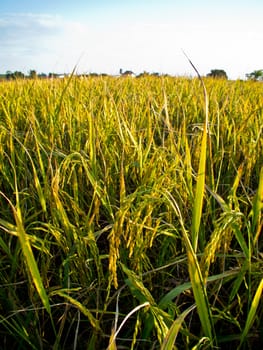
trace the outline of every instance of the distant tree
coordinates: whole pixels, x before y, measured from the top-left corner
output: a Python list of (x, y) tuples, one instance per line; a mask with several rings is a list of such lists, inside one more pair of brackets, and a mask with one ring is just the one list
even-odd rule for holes
[(263, 80), (263, 69), (261, 70), (256, 70), (250, 73), (246, 74), (246, 76), (248, 80), (261, 81)]
[(141, 73), (136, 76), (137, 78), (144, 77), (152, 76), (157, 77), (161, 75), (157, 72), (154, 72), (150, 73), (146, 71), (145, 71)]
[(150, 75), (150, 73), (146, 71), (144, 71), (136, 76), (138, 77), (136, 78), (145, 77), (146, 77)]
[(210, 71), (211, 72), (207, 74), (207, 77), (220, 78), (224, 79), (228, 79), (228, 77), (225, 71), (221, 69), (214, 69)]
[(13, 73), (12, 72), (8, 70), (7, 72), (6, 70), (6, 78), (7, 80), (11, 80), (12, 79), (12, 75)]
[(9, 71), (7, 71), (6, 74), (6, 79), (8, 80), (23, 79), (25, 76), (22, 72), (18, 71), (13, 72)]
[(30, 70), (29, 73), (29, 78), (34, 79), (38, 78), (37, 77), (37, 73), (36, 70)]
[(19, 71), (16, 71), (12, 74), (14, 75), (14, 79), (21, 79), (25, 78), (25, 77), (24, 73), (23, 73)]

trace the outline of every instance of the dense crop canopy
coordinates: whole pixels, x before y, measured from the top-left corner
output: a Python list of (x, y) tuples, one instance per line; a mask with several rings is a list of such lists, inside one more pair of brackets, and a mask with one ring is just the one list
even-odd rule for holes
[(206, 114), (202, 86), (199, 79), (163, 77), (118, 78), (108, 77), (79, 78), (72, 77), (58, 80), (35, 80), (2, 82), (0, 86), (0, 306), (0, 330), (2, 349), (14, 348), (25, 349), (115, 349), (119, 347), (130, 349), (173, 349), (175, 344), (180, 349), (219, 347), (226, 349), (260, 347), (262, 343), (262, 264), (263, 114), (263, 85), (259, 82), (232, 81), (204, 78), (209, 104), (209, 120), (204, 125)]

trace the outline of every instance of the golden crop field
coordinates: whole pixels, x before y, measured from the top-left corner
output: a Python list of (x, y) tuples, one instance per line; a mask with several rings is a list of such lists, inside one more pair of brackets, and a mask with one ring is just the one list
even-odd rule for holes
[(64, 79), (22, 80), (0, 83), (0, 308), (0, 326), (1, 348), (32, 349), (163, 349), (259, 349), (263, 338), (263, 310), (262, 299), (263, 279), (262, 204), (263, 198), (263, 84), (259, 82), (237, 81), (204, 78), (209, 106), (206, 114), (204, 93), (200, 79), (161, 77), (122, 78), (108, 77), (81, 78), (72, 76)]

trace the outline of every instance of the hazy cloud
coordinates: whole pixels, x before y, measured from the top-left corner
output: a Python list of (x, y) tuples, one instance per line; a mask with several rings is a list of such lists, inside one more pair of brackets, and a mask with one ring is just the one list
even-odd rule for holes
[(0, 57), (1, 61), (9, 65), (6, 69), (19, 69), (19, 67), (12, 67), (12, 62), (15, 62), (15, 58), (21, 57), (20, 63), (20, 67), (28, 66), (28, 62), (36, 63), (38, 56), (42, 64), (44, 61), (43, 69), (49, 65), (54, 66), (63, 54), (71, 55), (77, 48), (80, 43), (84, 44), (87, 33), (86, 27), (77, 22), (65, 21), (62, 17), (44, 14), (33, 14), (29, 13), (23, 14), (20, 13), (7, 15), (0, 17), (0, 30), (1, 34), (0, 41), (0, 48), (1, 46)]

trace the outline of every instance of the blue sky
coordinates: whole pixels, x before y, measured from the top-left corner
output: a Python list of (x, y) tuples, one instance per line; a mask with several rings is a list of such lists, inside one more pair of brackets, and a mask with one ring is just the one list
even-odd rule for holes
[(177, 75), (195, 75), (182, 52), (184, 50), (202, 74), (207, 74), (212, 69), (224, 69), (230, 78), (244, 78), (245, 74), (257, 69), (263, 69), (263, 0), (257, 0), (223, 0), (219, 1), (189, 0), (122, 0), (76, 0), (72, 1), (62, 0), (0, 0), (0, 73), (18, 70), (27, 73), (31, 69), (35, 69), (39, 72), (71, 72), (76, 64), (78, 72), (92, 72), (118, 74), (120, 68), (138, 73), (144, 71), (166, 73)]

